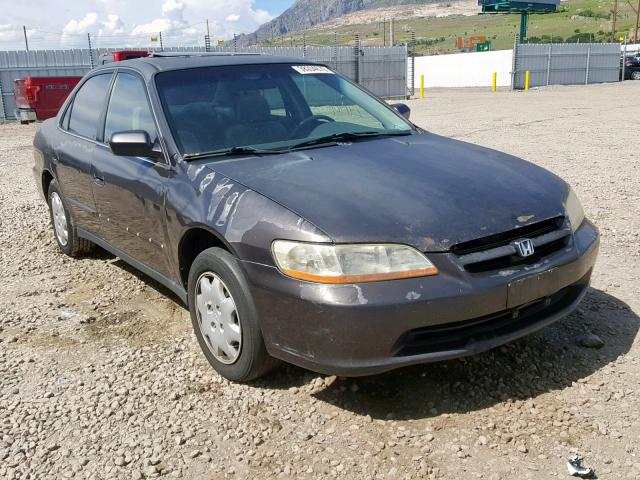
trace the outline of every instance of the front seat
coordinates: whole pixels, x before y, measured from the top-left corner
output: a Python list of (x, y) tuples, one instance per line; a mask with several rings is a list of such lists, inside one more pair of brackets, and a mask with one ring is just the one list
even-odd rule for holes
[(273, 119), (271, 115), (269, 106), (265, 99), (259, 95), (250, 95), (239, 100), (237, 105), (236, 118), (237, 124), (226, 131), (227, 143), (230, 147), (235, 146), (242, 146), (264, 144), (284, 140), (288, 138), (288, 133), (285, 127), (279, 122)]

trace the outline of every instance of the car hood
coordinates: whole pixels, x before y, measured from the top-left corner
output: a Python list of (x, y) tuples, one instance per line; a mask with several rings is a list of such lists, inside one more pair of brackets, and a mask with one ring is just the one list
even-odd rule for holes
[(424, 251), (447, 251), (453, 244), (509, 230), (563, 214), (567, 187), (566, 183), (546, 170), (518, 158), (489, 149), (429, 133), (407, 136), (378, 138), (278, 155), (252, 156), (207, 162), (210, 168), (277, 202), (315, 225), (337, 243), (358, 242), (388, 242), (410, 244)]

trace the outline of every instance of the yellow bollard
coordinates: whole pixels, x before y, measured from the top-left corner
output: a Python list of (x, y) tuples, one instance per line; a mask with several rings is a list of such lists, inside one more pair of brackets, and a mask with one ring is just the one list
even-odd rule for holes
[(493, 72), (492, 79), (492, 92), (496, 92), (497, 90), (497, 72)]
[(529, 90), (530, 80), (530, 70), (527, 70), (525, 74), (525, 91), (527, 91)]
[(424, 79), (425, 81), (424, 75), (421, 75), (420, 78), (420, 98), (423, 99), (424, 99)]

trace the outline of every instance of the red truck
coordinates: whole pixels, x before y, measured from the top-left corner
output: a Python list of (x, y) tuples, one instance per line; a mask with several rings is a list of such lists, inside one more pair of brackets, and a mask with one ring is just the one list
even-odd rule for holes
[(55, 116), (69, 94), (82, 77), (29, 77), (21, 79), (14, 80), (14, 90), (16, 105), (15, 116), (23, 124), (39, 120), (41, 121)]
[[(16, 105), (15, 116), (23, 125), (37, 120), (41, 121), (55, 116), (67, 97), (82, 77), (28, 77), (14, 80), (14, 89)], [(125, 50), (105, 53), (100, 56), (100, 64), (137, 58), (150, 55), (148, 51), (140, 50)]]
[(115, 62), (149, 56), (149, 52), (144, 50), (124, 50), (122, 51), (108, 52), (101, 55), (100, 54), (99, 63), (101, 65), (112, 62)]

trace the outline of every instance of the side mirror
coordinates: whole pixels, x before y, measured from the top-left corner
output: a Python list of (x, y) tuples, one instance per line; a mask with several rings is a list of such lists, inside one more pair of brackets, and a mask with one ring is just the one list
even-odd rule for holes
[(152, 143), (147, 132), (142, 130), (130, 130), (132, 131), (117, 132), (113, 133), (109, 141), (109, 145), (114, 155), (118, 156), (159, 157), (161, 153), (160, 149)]
[(410, 119), (411, 110), (410, 107), (403, 103), (397, 103), (392, 105), (394, 109), (408, 120)]

